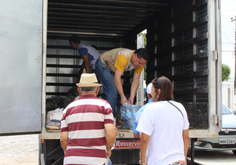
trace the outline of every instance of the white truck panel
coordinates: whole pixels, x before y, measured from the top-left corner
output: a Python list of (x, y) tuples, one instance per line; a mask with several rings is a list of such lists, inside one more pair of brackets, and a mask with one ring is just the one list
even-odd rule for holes
[(0, 105), (1, 109), (0, 114), (0, 134), (41, 132), (41, 104), (42, 64), (42, 1), (30, 0), (19, 1), (9, 0), (7, 1), (1, 0), (0, 13), (1, 26), (0, 27), (0, 73), (2, 78), (0, 82), (1, 89), (0, 96), (1, 100)]

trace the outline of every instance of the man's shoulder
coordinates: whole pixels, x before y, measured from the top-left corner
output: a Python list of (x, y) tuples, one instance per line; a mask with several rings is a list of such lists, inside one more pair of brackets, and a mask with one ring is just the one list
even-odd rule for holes
[(78, 49), (78, 51), (81, 57), (82, 56), (87, 55), (88, 51), (88, 47), (84, 46), (79, 46)]
[(77, 99), (79, 100), (88, 99), (93, 99), (102, 101), (107, 102), (107, 101), (92, 94), (84, 94), (80, 96), (81, 97)]
[(106, 107), (104, 108), (109, 108), (110, 105), (109, 102), (101, 98), (99, 98), (96, 96), (90, 96), (92, 97), (83, 98), (86, 99), (91, 99), (89, 100), (93, 99), (92, 103), (91, 101), (88, 102), (91, 103), (96, 104), (97, 105)]
[(83, 47), (84, 46), (86, 45), (84, 43), (80, 43), (78, 47), (79, 48)]
[(97, 97), (96, 99), (106, 104), (109, 104), (107, 100), (100, 98)]
[(121, 48), (118, 53), (122, 55), (131, 54), (135, 51), (130, 49), (125, 48)]
[(115, 55), (113, 54), (119, 55), (117, 54), (125, 55), (125, 54), (133, 52), (135, 50), (133, 50), (126, 48), (116, 48), (112, 49), (108, 51), (103, 53), (104, 54), (112, 54)]

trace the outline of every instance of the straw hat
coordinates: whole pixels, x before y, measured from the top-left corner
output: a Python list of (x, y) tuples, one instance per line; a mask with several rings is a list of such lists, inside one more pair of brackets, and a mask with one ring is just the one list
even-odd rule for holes
[(99, 84), (95, 74), (93, 73), (84, 73), (81, 75), (80, 82), (80, 83), (75, 84), (79, 87), (97, 87), (102, 85), (103, 84)]

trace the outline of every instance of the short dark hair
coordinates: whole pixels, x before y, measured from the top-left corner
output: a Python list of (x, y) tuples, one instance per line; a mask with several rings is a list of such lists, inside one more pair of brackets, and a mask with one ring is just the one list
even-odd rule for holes
[(138, 58), (142, 58), (146, 60), (147, 62), (149, 59), (148, 51), (144, 48), (139, 48), (141, 49), (137, 49), (134, 53), (135, 55), (136, 53)]
[(166, 77), (164, 76), (160, 76), (162, 77), (157, 78), (153, 80), (152, 79), (153, 86), (153, 88), (154, 86), (156, 93), (158, 89), (161, 89), (161, 93), (160, 93), (158, 101), (172, 100), (173, 98), (173, 90), (171, 81)]
[(74, 34), (70, 36), (69, 40), (70, 44), (72, 42), (76, 43), (80, 43), (80, 37), (79, 39), (78, 35)]
[(94, 91), (98, 88), (96, 87), (79, 87), (81, 91), (86, 93), (92, 91)]

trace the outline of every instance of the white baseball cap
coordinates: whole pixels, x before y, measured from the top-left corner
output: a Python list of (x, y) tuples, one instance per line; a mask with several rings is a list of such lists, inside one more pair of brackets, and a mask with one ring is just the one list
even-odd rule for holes
[(151, 92), (152, 83), (149, 83), (146, 90), (149, 95)]

